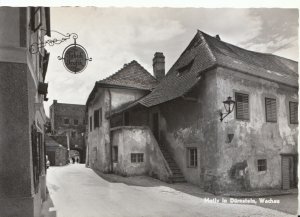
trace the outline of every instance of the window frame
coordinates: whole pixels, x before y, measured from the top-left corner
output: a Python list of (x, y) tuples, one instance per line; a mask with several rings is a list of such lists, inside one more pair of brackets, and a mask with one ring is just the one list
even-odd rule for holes
[(30, 7), (30, 26), (32, 31), (35, 32), (42, 26), (42, 8), (40, 7)]
[[(250, 121), (250, 94), (248, 93), (237, 91), (235, 92), (234, 92), (236, 104), (235, 107), (235, 118), (236, 120), (245, 121)], [(247, 96), (248, 98), (248, 116), (247, 118), (243, 117), (245, 116), (243, 113), (242, 117), (243, 115), (242, 119), (240, 116), (239, 118), (238, 109), (238, 105), (237, 107), (238, 102), (237, 100), (238, 96), (237, 98), (238, 95), (243, 96)], [(244, 114), (244, 109), (243, 112)]]
[(119, 162), (118, 161), (118, 146), (113, 146), (113, 151), (112, 149), (113, 153), (112, 157), (113, 157), (112, 161), (115, 163)]
[[(68, 118), (64, 118), (64, 123), (63, 121), (64, 125), (69, 125), (70, 123), (70, 119)], [(69, 123), (66, 123), (66, 119), (67, 121)]]
[(78, 119), (74, 119), (73, 121), (74, 125), (78, 126), (79, 124), (79, 120)]
[(131, 163), (143, 163), (144, 161), (144, 153), (131, 153)]
[[(289, 123), (292, 124), (298, 125), (298, 102), (293, 101), (289, 101)], [(291, 106), (293, 103), (296, 107), (296, 116), (297, 118), (295, 120), (293, 119), (292, 118)]]
[(94, 111), (94, 129), (98, 128), (100, 126), (99, 121), (99, 115), (100, 117), (99, 113), (99, 109), (95, 110)]
[[(190, 168), (197, 168), (198, 166), (198, 148), (196, 147), (188, 147), (187, 150), (187, 167)], [(195, 153), (192, 153), (193, 152)]]
[(92, 114), (89, 118), (89, 129), (91, 133), (93, 130), (93, 117)]
[(257, 159), (257, 171), (259, 172), (263, 172), (267, 171), (267, 159)]
[[(271, 123), (277, 123), (277, 102), (276, 98), (266, 97), (265, 98), (265, 118), (266, 122)], [(275, 102), (275, 120), (269, 119), (268, 118), (268, 105), (269, 105), (272, 112), (273, 107), (272, 109), (272, 105), (274, 105), (271, 101)], [(270, 100), (271, 104), (267, 104), (267, 100)]]

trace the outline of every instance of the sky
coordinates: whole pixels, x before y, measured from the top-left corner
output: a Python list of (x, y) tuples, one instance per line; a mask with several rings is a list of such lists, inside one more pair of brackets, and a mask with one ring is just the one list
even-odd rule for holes
[[(167, 72), (190, 42), (198, 29), (213, 36), (218, 34), (223, 41), (251, 50), (259, 52), (270, 53), (298, 61), (298, 9), (257, 9), (201, 8), (128, 8), (70, 7), (52, 7), (51, 12), (51, 29), (65, 34), (74, 32), (78, 34), (77, 44), (84, 46), (92, 60), (84, 71), (79, 74), (72, 74), (65, 69), (62, 61), (56, 58), (61, 55), (65, 47), (74, 42), (72, 38), (58, 45), (45, 47), (50, 53), (50, 58), (46, 80), (49, 84), (48, 93), (49, 101), (45, 103), (45, 110), (49, 115), (49, 107), (55, 99), (62, 103), (85, 104), (88, 96), (92, 90), (96, 81), (106, 78), (120, 69), (125, 64), (136, 60), (153, 75), (152, 62), (154, 52), (164, 52)], [(62, 37), (58, 34), (52, 32), (51, 39)]]

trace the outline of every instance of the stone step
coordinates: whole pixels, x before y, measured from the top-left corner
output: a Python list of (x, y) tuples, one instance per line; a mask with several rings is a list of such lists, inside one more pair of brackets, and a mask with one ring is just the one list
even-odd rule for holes
[(183, 183), (187, 181), (182, 177), (178, 178), (177, 178), (171, 177), (173, 178), (171, 178), (173, 183)]

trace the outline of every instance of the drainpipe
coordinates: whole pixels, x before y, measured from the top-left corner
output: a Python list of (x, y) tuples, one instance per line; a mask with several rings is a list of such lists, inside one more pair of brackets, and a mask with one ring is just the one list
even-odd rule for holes
[[(110, 156), (110, 170), (112, 174), (113, 172), (113, 167), (112, 152), (111, 136), (111, 131), (110, 120), (110, 118), (108, 122), (109, 136), (109, 140)], [(108, 90), (109, 98), (109, 110), (108, 108), (109, 118), (111, 114), (111, 103), (112, 101), (111, 96), (111, 92), (109, 88), (106, 90)]]

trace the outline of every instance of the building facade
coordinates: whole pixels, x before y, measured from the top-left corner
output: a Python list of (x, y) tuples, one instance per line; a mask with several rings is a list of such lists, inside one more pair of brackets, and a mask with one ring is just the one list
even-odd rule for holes
[[(178, 168), (182, 173), (185, 180), (202, 187), (206, 190), (215, 193), (227, 191), (237, 191), (273, 188), (280, 189), (289, 189), (297, 186), (298, 136), (298, 63), (275, 55), (252, 52), (224, 42), (218, 37), (213, 37), (199, 31), (166, 75), (150, 93), (136, 102), (129, 105), (122, 110), (112, 111), (109, 117), (111, 124), (123, 118), (123, 122), (118, 121), (119, 126), (149, 126), (169, 166), (173, 175), (178, 174)], [(227, 116), (225, 120), (220, 121), (220, 112), (224, 112), (223, 102), (230, 96), (235, 100), (235, 108), (233, 113)], [(121, 146), (130, 146), (129, 142)]]
[[(163, 179), (167, 180), (166, 175), (168, 168), (163, 166), (166, 164), (158, 146), (153, 137), (149, 129), (142, 127), (138, 129), (134, 129), (125, 126), (120, 128), (120, 123), (127, 122), (129, 117), (121, 117), (111, 122), (107, 117), (114, 111), (125, 108), (130, 104), (135, 102), (148, 94), (157, 85), (158, 81), (135, 60), (127, 64), (117, 72), (111, 76), (103, 80), (97, 82), (88, 98), (86, 106), (89, 120), (88, 125), (88, 163), (91, 168), (105, 172), (112, 172), (124, 175), (153, 174), (157, 174)], [(130, 136), (123, 136), (128, 133)], [(124, 146), (118, 145), (123, 143)]]
[[(50, 113), (51, 132), (54, 139), (59, 139), (59, 136), (67, 136), (67, 148), (70, 150), (77, 150), (80, 154), (80, 162), (83, 163), (85, 162), (86, 145), (85, 144), (86, 121), (85, 114), (85, 105), (59, 103), (55, 99), (50, 107), (49, 115)], [(63, 144), (65, 143), (60, 143)]]
[(47, 70), (49, 54), (44, 48), (35, 48), (36, 53), (30, 52), (31, 45), (35, 43), (42, 43), (45, 35), (50, 36), (50, 12), (49, 8), (37, 7), (24, 8), (0, 7), (0, 96), (1, 100), (0, 107), (0, 195), (0, 216), (11, 217), (36, 217), (40, 216), (42, 201), (46, 199), (46, 183), (44, 133), (44, 126), (46, 119), (43, 103), (47, 98), (47, 86), (44, 82)]

